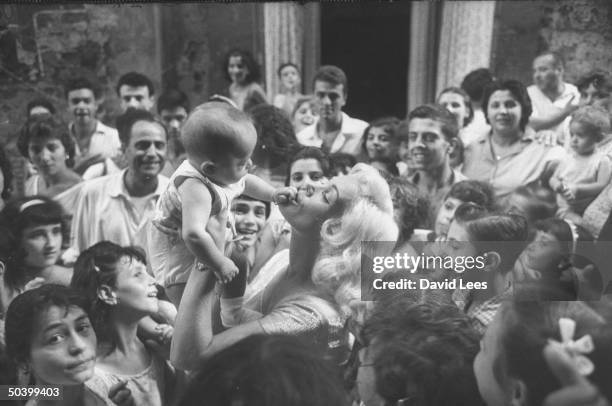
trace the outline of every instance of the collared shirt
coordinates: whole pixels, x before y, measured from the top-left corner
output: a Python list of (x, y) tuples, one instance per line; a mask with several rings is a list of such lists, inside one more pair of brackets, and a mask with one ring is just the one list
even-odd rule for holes
[(467, 146), (465, 150), (463, 172), (469, 179), (478, 180), (488, 182), (492, 185), (497, 198), (505, 197), (518, 187), (528, 184), (539, 179), (550, 166), (565, 158), (566, 154), (565, 150), (559, 146), (551, 146), (535, 141), (535, 132), (528, 126), (522, 138), (515, 143), (511, 152), (502, 157), (494, 156), (491, 141), (491, 134), (482, 137), (473, 143)]
[(157, 200), (159, 196), (168, 185), (169, 178), (158, 174), (158, 184), (154, 193), (150, 195), (143, 213), (139, 212), (125, 186), (124, 179), (127, 169), (118, 173), (98, 178), (85, 182), (82, 187), (72, 225), (73, 246), (80, 252), (101, 241), (107, 240), (123, 246), (128, 245), (139, 245), (146, 248), (146, 231), (145, 227), (154, 214)]
[(503, 292), (484, 301), (485, 302), (473, 304), (473, 290), (467, 289), (458, 289), (453, 292), (452, 296), (452, 300), (468, 317), (472, 325), (480, 334), (484, 334), (488, 326), (492, 321), (504, 300), (510, 299), (512, 292), (512, 285), (510, 284)]
[[(76, 156), (85, 159), (96, 155), (100, 155), (104, 158), (112, 158), (121, 153), (121, 143), (118, 132), (117, 130), (105, 125), (98, 120), (93, 134), (90, 139), (88, 148), (85, 150), (80, 150), (77, 142), (76, 147)], [(69, 125), (70, 132), (74, 137), (74, 122)]]
[[(422, 195), (429, 201), (430, 205), (429, 215), (427, 220), (427, 224), (423, 225), (425, 227), (433, 228), (437, 214), (443, 202), (446, 195), (449, 191), (453, 184), (469, 179), (466, 176), (459, 172), (451, 169), (449, 176), (437, 185), (437, 188), (431, 191), (427, 191), (419, 189)], [(417, 170), (409, 179), (412, 183), (418, 187), (420, 174)]]
[[(557, 113), (567, 105), (574, 96), (573, 104), (578, 104), (581, 95), (575, 85), (563, 82), (563, 93), (553, 101), (548, 96), (544, 94), (538, 86), (532, 85), (527, 88), (527, 91), (532, 103), (533, 111), (531, 117), (540, 119)], [(557, 136), (557, 140), (569, 148), (569, 123), (571, 118), (568, 116), (564, 121), (554, 126), (546, 129), (554, 131)]]
[[(369, 123), (358, 119), (352, 118), (343, 112), (342, 115), (342, 121), (340, 131), (334, 141), (330, 149), (330, 153), (342, 152), (357, 156), (361, 154), (363, 134)], [(313, 124), (305, 128), (296, 135), (297, 139), (299, 143), (305, 146), (322, 147), (323, 141), (319, 136), (317, 132), (318, 121)]]

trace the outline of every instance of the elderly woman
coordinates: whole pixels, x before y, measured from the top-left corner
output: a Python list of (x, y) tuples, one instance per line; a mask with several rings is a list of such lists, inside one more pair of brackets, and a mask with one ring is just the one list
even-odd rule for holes
[(546, 184), (560, 160), (565, 156), (565, 152), (561, 146), (550, 146), (536, 141), (534, 130), (526, 126), (532, 111), (531, 102), (523, 84), (515, 80), (509, 80), (504, 82), (494, 82), (486, 88), (483, 101), (484, 111), (487, 121), (491, 126), (491, 132), (466, 147), (463, 172), (468, 178), (491, 183), (497, 198), (504, 198), (519, 186), (540, 181)]
[[(362, 318), (365, 307), (360, 298), (360, 241), (395, 241), (398, 231), (393, 219), (393, 209), (388, 186), (376, 170), (366, 165), (358, 165), (349, 175), (332, 179), (327, 185), (300, 189), (296, 202), (281, 206), (282, 213), (293, 227), (289, 261), (286, 268), (241, 306), (239, 302), (234, 302), (231, 308), (216, 309), (218, 298), (215, 289), (215, 276), (209, 272), (191, 272), (176, 321), (170, 359), (178, 368), (191, 369), (202, 359), (206, 359), (242, 339), (257, 334), (273, 334), (278, 333), (305, 337), (314, 342), (327, 357), (337, 362), (345, 361), (347, 353), (347, 337), (344, 328), (347, 317)], [(228, 326), (228, 315), (239, 323), (223, 332), (219, 326), (219, 315)], [(217, 285), (223, 296), (224, 286)]]

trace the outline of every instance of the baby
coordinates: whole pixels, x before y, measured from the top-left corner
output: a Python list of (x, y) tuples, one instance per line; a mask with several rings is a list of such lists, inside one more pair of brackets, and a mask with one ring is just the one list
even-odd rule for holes
[(248, 116), (236, 109), (223, 103), (211, 102), (202, 105), (194, 110), (188, 118), (183, 128), (181, 137), (188, 158), (180, 165), (172, 176), (168, 187), (159, 198), (157, 205), (157, 213), (149, 230), (148, 244), (152, 268), (158, 283), (165, 287), (168, 296), (174, 304), (178, 306), (191, 269), (212, 270), (222, 283), (230, 281), (239, 271), (235, 263), (224, 255), (225, 244), (234, 238), (233, 227), (229, 213), (231, 202), (236, 196), (243, 194), (259, 200), (286, 203), (293, 200), (298, 192), (293, 188), (283, 187), (276, 190), (261, 179), (247, 172), (251, 164), (250, 158), (257, 141), (257, 133)]
[(612, 166), (608, 156), (599, 151), (597, 143), (602, 140), (603, 136), (610, 128), (610, 121), (606, 112), (593, 106), (585, 106), (576, 111), (572, 116), (570, 124), (570, 144), (572, 151), (571, 156), (559, 165), (550, 181), (551, 188), (557, 192), (558, 216), (572, 220), (577, 216), (581, 216), (586, 208), (599, 194), (610, 181), (612, 173)]

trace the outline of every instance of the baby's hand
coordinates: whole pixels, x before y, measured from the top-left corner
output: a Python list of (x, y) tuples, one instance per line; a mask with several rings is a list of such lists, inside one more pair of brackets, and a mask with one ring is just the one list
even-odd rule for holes
[(563, 189), (562, 188), (561, 193), (564, 198), (569, 202), (573, 202), (576, 198), (576, 186), (574, 185), (568, 185)]
[(282, 187), (275, 190), (273, 198), (273, 202), (277, 204), (283, 204), (283, 205), (291, 203), (296, 203), (296, 199), (298, 191), (295, 187)]
[(220, 268), (214, 271), (215, 275), (219, 281), (224, 284), (229, 282), (239, 273), (239, 269), (235, 263), (230, 259), (225, 256)]

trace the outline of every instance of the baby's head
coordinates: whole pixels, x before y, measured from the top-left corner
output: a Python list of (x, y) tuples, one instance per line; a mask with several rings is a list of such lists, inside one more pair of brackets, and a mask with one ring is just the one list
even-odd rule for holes
[(224, 103), (216, 102), (210, 102), (198, 106), (189, 116), (182, 130), (181, 138), (186, 151), (189, 162), (202, 173), (216, 183), (225, 185), (235, 183), (247, 174), (250, 164), (250, 159), (257, 141), (257, 133), (249, 117), (244, 113)]
[(602, 140), (605, 134), (610, 131), (610, 119), (607, 112), (600, 108), (593, 106), (585, 106), (580, 108), (572, 115), (570, 125), (571, 140), (570, 143), (572, 149), (577, 153), (581, 155), (589, 155), (594, 151), (596, 144)]
[(594, 368), (587, 376), (588, 380), (595, 384), (606, 398), (611, 399), (612, 389), (609, 383), (612, 376), (612, 332), (603, 319), (583, 302), (514, 301), (504, 303), (489, 326), (481, 343), (481, 348), (474, 362), (474, 369), (480, 392), (487, 405), (492, 406), (509, 404), (527, 406), (539, 406), (550, 393), (560, 388), (560, 383), (547, 364), (542, 352), (551, 340), (562, 342), (562, 328), (566, 332), (573, 323), (576, 331), (567, 331), (570, 340), (578, 341), (590, 334), (594, 349), (581, 355), (577, 353), (572, 356), (568, 345), (563, 346), (572, 358), (584, 357)]

